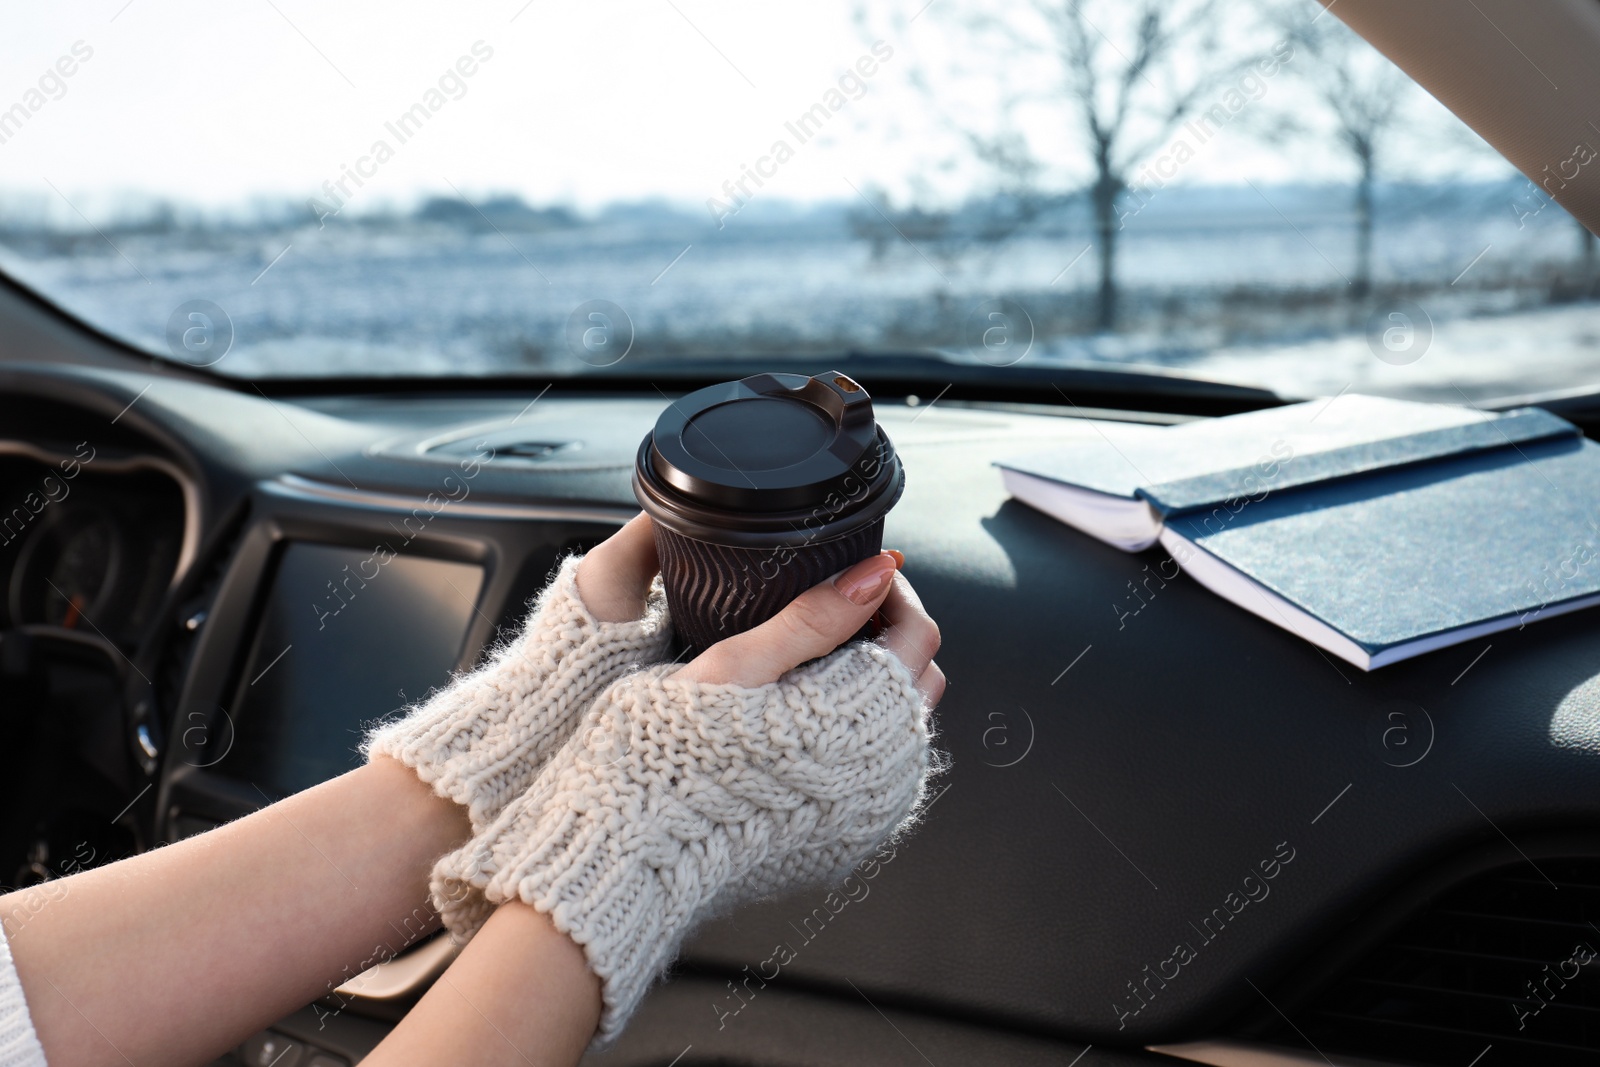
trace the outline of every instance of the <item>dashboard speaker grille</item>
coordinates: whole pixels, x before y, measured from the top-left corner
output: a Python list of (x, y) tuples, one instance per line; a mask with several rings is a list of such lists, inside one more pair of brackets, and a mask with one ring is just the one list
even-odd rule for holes
[(1325, 1053), (1343, 1052), (1408, 1063), (1466, 1065), (1492, 1046), (1481, 1062), (1486, 1067), (1501, 1063), (1586, 1064), (1600, 1063), (1600, 858), (1560, 858), (1502, 868), (1471, 878), (1440, 895), (1297, 1011), (1291, 1011), (1293, 1026), (1280, 1022), (1268, 1036), (1274, 1043), (1304, 1048), (1307, 1039)]

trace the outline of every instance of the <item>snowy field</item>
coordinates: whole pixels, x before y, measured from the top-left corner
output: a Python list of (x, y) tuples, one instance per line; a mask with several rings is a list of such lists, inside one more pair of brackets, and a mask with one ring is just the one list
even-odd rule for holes
[[(725, 353), (804, 355), (848, 349), (940, 348), (962, 356), (973, 316), (986, 301), (1005, 296), (1027, 312), (1034, 336), (1027, 363), (1127, 363), (1258, 385), (1291, 395), (1324, 395), (1347, 389), (1444, 400), (1500, 396), (1600, 382), (1600, 305), (1571, 302), (1580, 246), (1575, 226), (1554, 208), (1520, 226), (1507, 196), (1391, 196), (1378, 225), (1375, 300), (1358, 306), (1347, 299), (1355, 249), (1344, 189), (1171, 191), (1132, 217), (1119, 237), (1122, 330), (1109, 336), (1090, 333), (1096, 253), (1081, 221), (1051, 225), (1001, 241), (955, 239), (913, 229), (865, 239), (846, 208), (749, 210), (720, 231), (692, 213), (644, 211), (543, 231), (400, 221), (106, 233), (48, 240), (0, 235), (0, 266), (81, 316), (152, 351), (167, 352), (169, 318), (185, 302), (207, 300), (227, 312), (235, 339), (217, 371), (244, 376), (355, 374), (472, 374), (583, 369), (568, 326), (575, 308), (600, 299), (623, 309), (636, 361)], [(1401, 365), (1376, 359), (1365, 327), (1391, 296), (1407, 298), (1427, 319), (1421, 353)]]

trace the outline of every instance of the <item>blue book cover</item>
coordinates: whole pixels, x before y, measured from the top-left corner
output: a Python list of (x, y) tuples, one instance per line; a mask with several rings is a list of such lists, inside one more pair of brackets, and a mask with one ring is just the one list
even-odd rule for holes
[(1573, 434), (1276, 493), (1220, 519), (1211, 512), (1172, 516), (1161, 536), (1161, 543), (1193, 578), (1234, 602), (1367, 670), (1600, 602), (1600, 445)]
[(1220, 595), (1365, 670), (1600, 602), (1600, 448), (1566, 421), (1538, 408), (1502, 412), (1349, 396), (1167, 428), (1118, 429), (1082, 444), (998, 463), (1013, 496), (1128, 551), (1159, 542), (1191, 576)]

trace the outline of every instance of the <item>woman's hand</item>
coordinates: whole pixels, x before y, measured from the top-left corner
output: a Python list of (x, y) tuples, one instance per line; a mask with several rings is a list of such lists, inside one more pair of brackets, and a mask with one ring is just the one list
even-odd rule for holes
[[(940, 646), (940, 632), (907, 579), (898, 572), (904, 561), (900, 552), (888, 549), (858, 563), (803, 593), (774, 618), (750, 630), (717, 643), (674, 674), (680, 680), (735, 684), (752, 687), (772, 682), (797, 665), (826, 654), (845, 642), (882, 608), (883, 633), (879, 641), (911, 669), (930, 707), (937, 706), (945, 689), (945, 676), (933, 659)], [(651, 520), (642, 512), (584, 557), (577, 574), (578, 587), (591, 612), (605, 621), (623, 621), (639, 617), (659, 566)]]
[[(433, 871), (432, 898), (455, 938), (476, 943), (479, 931), (515, 901), (531, 907), (582, 950), (589, 969), (601, 982), (600, 1036), (614, 1037), (684, 940), (703, 920), (753, 899), (838, 881), (886, 838), (915, 825), (929, 779), (945, 762), (931, 747), (930, 708), (943, 692), (943, 674), (933, 663), (939, 633), (898, 570), (900, 554), (890, 551), (862, 561), (808, 590), (767, 623), (717, 643), (685, 667), (663, 662), (626, 673), (600, 695), (532, 786), (469, 843), (442, 858)], [(881, 608), (888, 624), (883, 641), (850, 640)], [(626, 554), (630, 540), (620, 534), (611, 546)], [(646, 578), (642, 565), (632, 576), (635, 590)], [(644, 556), (635, 540), (631, 564)]]
[(565, 557), (513, 635), (496, 646), (481, 665), (397, 718), (380, 724), (368, 735), (364, 749), (370, 760), (386, 756), (406, 764), (439, 794), (467, 808), (474, 832), (483, 829), (508, 802), (529, 788), (542, 766), (567, 739), (577, 719), (611, 681), (633, 667), (667, 661), (672, 636), (664, 600), (649, 596), (657, 565), (650, 522), (640, 516), (583, 559)]
[(620, 622), (637, 619), (645, 608), (650, 587), (659, 567), (652, 523), (647, 514), (641, 512), (610, 537), (587, 552), (579, 566), (576, 579), (581, 597), (591, 612), (603, 622)]
[[(714, 645), (686, 666), (660, 662), (625, 674), (602, 692), (532, 786), (469, 843), (442, 858), (433, 870), (432, 899), (455, 937), (471, 942), (453, 970), (471, 962), (475, 973), (493, 974), (497, 949), (484, 946), (480, 929), (511, 930), (509, 914), (534, 934), (557, 932), (556, 943), (581, 946), (583, 961), (602, 989), (599, 1034), (614, 1037), (683, 940), (704, 918), (747, 900), (837, 880), (883, 839), (913, 825), (941, 759), (930, 747), (930, 712), (944, 690), (944, 676), (933, 660), (940, 634), (899, 570), (904, 558), (892, 549), (857, 563), (808, 590), (765, 623)], [(575, 578), (591, 611), (626, 620), (643, 606), (658, 568), (650, 520), (641, 515), (586, 556)], [(885, 626), (878, 642), (850, 640), (876, 614)], [(437, 986), (420, 1007), (439, 1002)]]
[(930, 708), (937, 705), (945, 689), (945, 676), (933, 659), (940, 645), (940, 632), (908, 581), (898, 571), (904, 557), (897, 551), (887, 550), (860, 562), (808, 590), (773, 618), (741, 634), (720, 641), (673, 675), (680, 680), (758, 686), (775, 681), (785, 672), (816, 657), (826, 655), (856, 633), (881, 608), (885, 624), (880, 642), (910, 668)]

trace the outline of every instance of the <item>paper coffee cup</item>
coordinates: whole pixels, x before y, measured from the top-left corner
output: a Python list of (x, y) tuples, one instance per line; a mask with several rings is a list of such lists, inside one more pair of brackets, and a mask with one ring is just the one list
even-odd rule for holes
[(721, 640), (768, 620), (806, 589), (881, 549), (884, 517), (904, 492), (904, 469), (887, 435), (875, 421), (870, 395), (842, 372), (830, 372), (810, 377), (794, 373), (765, 373), (699, 390), (669, 405), (640, 446), (633, 478), (634, 493), (653, 521), (663, 580), (683, 661)]

